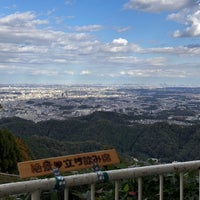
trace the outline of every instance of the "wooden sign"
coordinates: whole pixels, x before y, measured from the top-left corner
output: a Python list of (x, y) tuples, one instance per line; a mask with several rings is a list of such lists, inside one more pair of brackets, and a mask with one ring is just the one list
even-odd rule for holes
[(90, 168), (93, 167), (94, 163), (96, 163), (100, 166), (104, 166), (112, 164), (116, 164), (120, 162), (119, 158), (115, 150), (116, 149), (111, 149), (109, 150), (108, 150), (93, 152), (78, 154), (59, 157), (55, 157), (51, 158), (36, 160), (21, 162), (18, 163), (18, 168), (20, 175), (21, 178), (25, 178), (29, 177), (46, 175), (52, 173), (53, 168), (58, 168), (60, 172), (64, 172), (78, 170), (86, 168)]

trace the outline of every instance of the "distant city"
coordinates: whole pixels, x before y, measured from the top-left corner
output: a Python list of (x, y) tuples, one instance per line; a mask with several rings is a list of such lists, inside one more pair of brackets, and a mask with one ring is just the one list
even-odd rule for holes
[(118, 86), (97, 86), (79, 85), (67, 86), (55, 85), (49, 86), (39, 85), (19, 86), (0, 85), (0, 118), (18, 117), (36, 122), (53, 119), (62, 120), (72, 117), (76, 117), (88, 115), (96, 111), (108, 111), (122, 113), (133, 117), (133, 123), (154, 123), (160, 121), (168, 121), (169, 123), (188, 124), (194, 123), (200, 121), (200, 88), (190, 88), (182, 87), (178, 88), (174, 87), (170, 88), (136, 88), (130, 85)]

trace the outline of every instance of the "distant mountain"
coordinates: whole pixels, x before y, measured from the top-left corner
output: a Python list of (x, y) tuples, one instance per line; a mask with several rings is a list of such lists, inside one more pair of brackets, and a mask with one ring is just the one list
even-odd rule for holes
[(199, 124), (187, 126), (164, 123), (146, 124), (130, 124), (129, 121), (131, 120), (128, 116), (113, 112), (96, 112), (92, 114), (84, 117), (71, 118), (63, 121), (54, 120), (44, 121), (36, 123), (26, 120), (18, 118), (5, 118), (0, 120), (0, 129), (7, 129), (17, 136), (22, 137), (30, 149), (34, 159), (56, 156), (65, 155), (83, 152), (94, 151), (114, 147), (120, 155), (125, 155), (135, 157), (139, 159), (156, 158), (160, 159), (163, 162), (170, 162), (175, 160), (180, 161), (185, 161), (189, 160), (200, 159), (200, 153), (198, 148), (200, 144), (200, 126)]

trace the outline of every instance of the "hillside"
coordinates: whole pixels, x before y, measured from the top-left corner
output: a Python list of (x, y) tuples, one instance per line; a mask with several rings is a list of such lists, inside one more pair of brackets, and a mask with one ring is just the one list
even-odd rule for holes
[(160, 159), (163, 162), (170, 162), (175, 160), (180, 161), (184, 161), (196, 159), (200, 159), (200, 154), (198, 148), (200, 141), (200, 125), (196, 124), (191, 126), (169, 125), (168, 123), (142, 124), (132, 124), (130, 125), (128, 116), (110, 112), (96, 112), (88, 116), (76, 118), (71, 118), (67, 120), (60, 121), (54, 120), (45, 121), (36, 123), (18, 118), (5, 118), (0, 120), (0, 129), (7, 128), (15, 135), (23, 138), (29, 148), (30, 148), (33, 158), (37, 159), (40, 158), (64, 155), (76, 153), (100, 150), (107, 148), (114, 147), (120, 155), (127, 155), (135, 157), (139, 159), (156, 158)]

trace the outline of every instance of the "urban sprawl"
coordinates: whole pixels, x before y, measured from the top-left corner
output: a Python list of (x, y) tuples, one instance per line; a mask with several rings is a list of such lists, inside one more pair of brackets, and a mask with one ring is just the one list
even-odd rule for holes
[(130, 116), (134, 116), (133, 122), (144, 123), (154, 123), (158, 121), (167, 121), (173, 123), (180, 123), (189, 124), (200, 120), (200, 88), (187, 88), (183, 87), (161, 88), (137, 88), (129, 85), (119, 86), (92, 86), (88, 85), (74, 86), (58, 86), (54, 85), (50, 86), (36, 85), (23, 86), (5, 85), (0, 85), (0, 118), (14, 117), (18, 117), (37, 122), (52, 119), (63, 120), (72, 117), (76, 117), (88, 115), (96, 111), (108, 111), (122, 113)]

